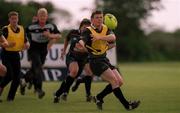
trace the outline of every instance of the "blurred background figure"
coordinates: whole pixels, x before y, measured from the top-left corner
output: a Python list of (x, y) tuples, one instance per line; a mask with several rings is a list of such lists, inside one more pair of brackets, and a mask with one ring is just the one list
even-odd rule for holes
[[(67, 99), (67, 96), (72, 85), (75, 79), (79, 76), (80, 76), (84, 68), (86, 73), (85, 78), (86, 99), (87, 102), (90, 102), (92, 97), (91, 94), (91, 89), (92, 73), (89, 67), (88, 60), (88, 55), (86, 50), (79, 45), (81, 44), (78, 43), (81, 38), (81, 34), (86, 28), (86, 27), (90, 26), (91, 23), (89, 19), (83, 19), (80, 24), (79, 27), (79, 29), (74, 29), (69, 32), (64, 42), (64, 47), (61, 54), (61, 58), (64, 59), (64, 56), (66, 54), (66, 62), (67, 67), (68, 71), (68, 74), (66, 78), (62, 83), (59, 88), (56, 92), (54, 96), (54, 103), (58, 103), (60, 99), (60, 96), (62, 96), (62, 99), (65, 100)], [(69, 43), (70, 43), (70, 50), (69, 48), (67, 55), (66, 52), (66, 50)]]
[(7, 39), (8, 43), (8, 46), (4, 46), (2, 50), (1, 56), (2, 60), (2, 64), (3, 64), (6, 66), (7, 70), (6, 76), (4, 77), (0, 83), (0, 95), (9, 82), (12, 81), (7, 98), (7, 101), (13, 101), (15, 97), (16, 92), (19, 85), (20, 79), (20, 71), (21, 67), (20, 60), (20, 56), (19, 52), (29, 48), (29, 43), (25, 36), (25, 32), (23, 26), (19, 25), (18, 24), (19, 20), (19, 16), (18, 12), (12, 11), (8, 13), (9, 23), (9, 25), (3, 27), (2, 33), (3, 31), (3, 36)]
[[(51, 47), (54, 42), (61, 37), (60, 32), (55, 24), (48, 22), (48, 14), (47, 9), (43, 8), (39, 8), (41, 9), (38, 9), (37, 14), (38, 21), (37, 21), (33, 23), (27, 27), (26, 32), (27, 35), (31, 45), (29, 50), (28, 51), (28, 55), (29, 59), (31, 62), (31, 68), (30, 70), (33, 74), (33, 82), (38, 95), (38, 98), (40, 98), (44, 97), (45, 93), (42, 88), (42, 83), (44, 74), (43, 73), (43, 65), (45, 62), (48, 51)], [(34, 19), (33, 20), (34, 22)]]

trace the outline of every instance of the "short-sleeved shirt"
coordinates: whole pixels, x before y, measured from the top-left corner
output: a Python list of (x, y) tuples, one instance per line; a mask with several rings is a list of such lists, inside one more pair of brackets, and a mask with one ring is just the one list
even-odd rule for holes
[(34, 23), (33, 23), (26, 28), (26, 34), (30, 42), (31, 46), (30, 45), (30, 50), (35, 50), (40, 51), (44, 50), (45, 52), (47, 49), (47, 45), (49, 41), (49, 39), (47, 37), (43, 36), (43, 32), (45, 31), (49, 31), (51, 33), (57, 34), (59, 33), (60, 35), (60, 32), (55, 24), (54, 24), (47, 22), (46, 23), (44, 27), (43, 28), (40, 26), (38, 21)]
[[(0, 30), (0, 37), (2, 35), (7, 39), (9, 31), (8, 30), (7, 26), (6, 26), (1, 29), (3, 30)], [(13, 29), (13, 32), (18, 33), (20, 32), (20, 28), (18, 26), (15, 32)], [(24, 40), (26, 43), (27, 39), (25, 35), (24, 34), (25, 40)]]
[(87, 48), (89, 55), (89, 59), (90, 67), (94, 75), (99, 76), (106, 70), (109, 68), (112, 69), (113, 66), (110, 63), (106, 56), (106, 52), (108, 49), (108, 42), (103, 40), (99, 40), (93, 41), (91, 35), (92, 34), (98, 36), (106, 36), (110, 34), (113, 34), (113, 32), (106, 27), (108, 26), (103, 25), (102, 30), (100, 31), (94, 27), (92, 26), (86, 29), (82, 34), (82, 38), (85, 43), (85, 47)]
[[(85, 47), (87, 48), (89, 55), (90, 59), (93, 58), (97, 58), (102, 57), (102, 58), (106, 57), (106, 52), (105, 52), (102, 54), (93, 54), (94, 51), (98, 52), (97, 53), (102, 51), (95, 48), (93, 48), (93, 44), (94, 42), (92, 40), (93, 37), (91, 37), (92, 32), (91, 31), (89, 28), (85, 28), (87, 29), (82, 33), (82, 37), (84, 37), (82, 39), (85, 43)], [(91, 26), (91, 30), (92, 28), (95, 32), (100, 33), (103, 31), (101, 30), (100, 32), (98, 29), (91, 25), (90, 28)], [(106, 34), (105, 32), (106, 35), (113, 34), (115, 33), (111, 32), (113, 31), (107, 28), (106, 32), (105, 30)], [(96, 44), (100, 44), (102, 43), (98, 43)]]
[(3, 27), (2, 30), (2, 34), (7, 40), (8, 41), (12, 42), (10, 41), (12, 41), (16, 43), (17, 44), (13, 47), (7, 48), (3, 48), (3, 51), (19, 52), (20, 51), (23, 49), (23, 44), (27, 42), (28, 41), (25, 35), (24, 31), (24, 27), (20, 25), (17, 25), (17, 29), (15, 29), (15, 30), (11, 28), (10, 24), (8, 25)]
[(76, 58), (77, 59), (83, 59), (87, 57), (88, 55), (88, 53), (84, 52), (79, 52), (74, 50), (77, 42), (78, 44), (80, 39), (81, 34), (80, 30), (76, 30), (74, 29), (72, 30), (71, 30), (67, 36), (67, 41), (70, 42), (70, 49), (69, 47), (68, 55), (70, 55)]
[[(18, 26), (16, 30), (12, 30), (11, 28), (11, 31), (9, 31), (10, 27), (9, 29), (9, 24), (8, 26), (4, 26), (2, 29), (2, 34), (8, 41), (8, 39), (11, 35), (11, 39), (13, 35), (13, 37), (15, 39), (13, 39), (16, 43), (17, 40), (19, 41), (23, 39), (23, 40), (21, 43), (22, 45), (23, 41), (25, 42), (27, 41), (24, 34), (24, 37), (23, 34), (25, 33), (23, 33), (24, 31), (23, 27), (19, 25)], [(19, 45), (17, 42), (15, 47), (10, 48), (9, 47), (7, 51), (4, 47), (2, 50), (1, 57), (3, 62), (4, 61), (6, 62), (7, 59), (9, 62), (9, 59), (13, 60), (12, 59), (17, 61), (18, 62), (20, 61), (19, 48), (15, 48), (18, 46), (16, 45)], [(21, 35), (19, 35), (18, 34), (21, 34), (23, 35), (22, 36), (22, 37), (21, 37), (14, 36), (14, 34), (17, 34), (17, 35), (20, 36), (21, 36)], [(18, 37), (19, 39), (17, 39)]]

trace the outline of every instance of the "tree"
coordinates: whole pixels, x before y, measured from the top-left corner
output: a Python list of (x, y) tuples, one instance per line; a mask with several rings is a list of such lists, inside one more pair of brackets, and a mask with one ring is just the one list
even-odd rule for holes
[(176, 30), (175, 32), (167, 32), (160, 30), (156, 30), (154, 31), (149, 34), (148, 35), (148, 41), (150, 44), (153, 51), (152, 52), (154, 55), (154, 59), (157, 60), (180, 60), (180, 51), (179, 53), (180, 49), (179, 50), (180, 46), (180, 30)]
[(18, 12), (19, 12), (20, 18), (20, 24), (21, 24), (25, 26), (26, 26), (31, 23), (32, 19), (33, 16), (36, 15), (38, 9), (42, 7), (44, 7), (48, 10), (49, 16), (50, 14), (49, 19), (50, 21), (54, 21), (55, 19), (55, 17), (51, 15), (54, 13), (58, 13), (59, 14), (60, 12), (60, 15), (63, 14), (63, 17), (67, 17), (67, 18), (71, 17), (71, 14), (67, 11), (63, 9), (56, 9), (52, 3), (50, 2), (46, 2), (40, 3), (32, 1), (30, 1), (26, 4), (22, 4), (22, 3), (18, 1), (14, 1), (8, 2), (4, 0), (1, 0), (0, 3), (0, 27), (1, 27), (8, 24), (8, 16), (7, 16), (10, 11), (14, 10)]
[(114, 31), (118, 39), (117, 40), (117, 52), (119, 60), (125, 60), (132, 61), (136, 60), (137, 61), (141, 61), (146, 60), (151, 58), (151, 54), (150, 53), (151, 49), (149, 43), (148, 45), (147, 39), (145, 33), (143, 29), (141, 29), (141, 20), (146, 19), (150, 14), (152, 10), (159, 9), (160, 5), (160, 0), (96, 0), (97, 8), (103, 9), (104, 13), (110, 13), (116, 16), (116, 17), (118, 21), (118, 26), (116, 30)]

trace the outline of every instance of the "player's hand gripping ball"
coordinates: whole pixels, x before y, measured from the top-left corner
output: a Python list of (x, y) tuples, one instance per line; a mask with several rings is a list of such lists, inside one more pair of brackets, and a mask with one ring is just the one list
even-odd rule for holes
[(104, 19), (104, 23), (108, 28), (112, 30), (116, 29), (116, 28), (118, 24), (118, 22), (115, 16), (111, 14), (107, 13), (106, 15), (105, 13)]

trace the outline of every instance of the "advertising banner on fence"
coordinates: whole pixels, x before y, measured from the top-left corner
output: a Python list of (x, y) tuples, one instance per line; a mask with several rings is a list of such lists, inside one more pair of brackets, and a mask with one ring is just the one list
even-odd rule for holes
[[(61, 60), (60, 58), (61, 52), (62, 47), (63, 49), (63, 44), (54, 44), (51, 49), (50, 49), (46, 58), (46, 62), (45, 63), (43, 73), (44, 71), (44, 77), (43, 77), (45, 81), (53, 81), (62, 80), (66, 77), (67, 73), (67, 69), (65, 64), (65, 60)], [(21, 51), (21, 59), (22, 73), (25, 73), (30, 67), (30, 63), (28, 61), (27, 55), (27, 51), (23, 51), (22, 53)], [(113, 65), (116, 65), (116, 49), (114, 48), (112, 49), (107, 52), (107, 55), (110, 61)]]
[[(60, 58), (61, 52), (62, 47), (63, 49), (63, 44), (54, 44), (51, 49), (50, 49), (46, 58), (46, 61), (44, 67), (51, 68), (57, 68), (66, 67), (65, 62), (65, 60), (61, 60)], [(109, 50), (108, 49), (107, 56), (112, 64), (115, 65), (116, 65), (116, 49), (114, 48)], [(31, 67), (30, 66), (30, 65), (28, 61), (27, 55), (27, 51), (25, 51), (21, 53), (21, 63), (22, 67), (27, 68)]]

